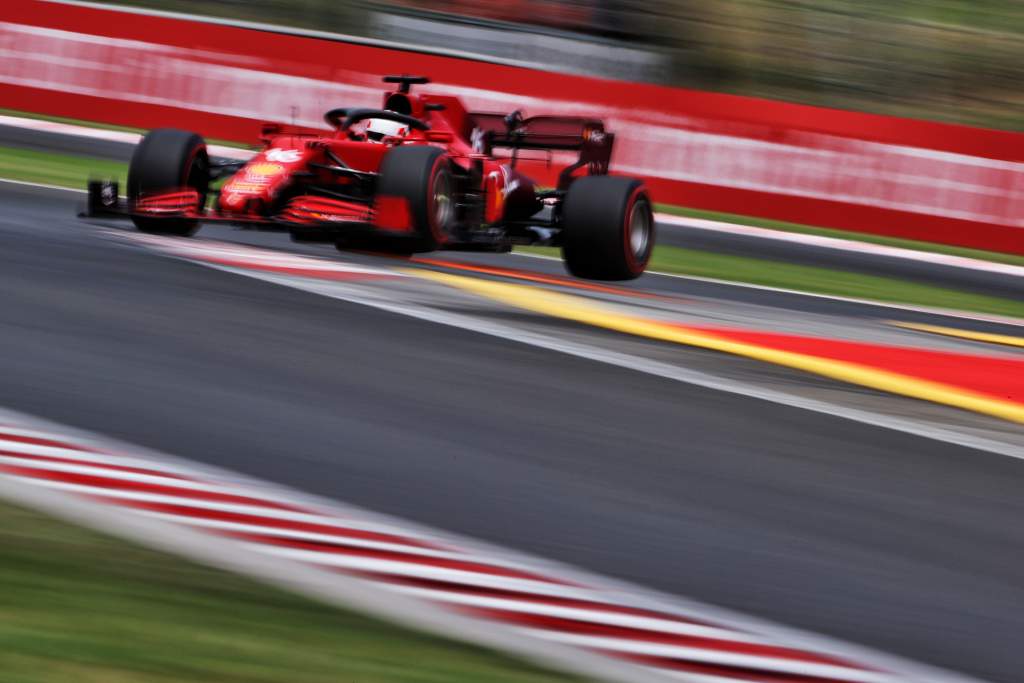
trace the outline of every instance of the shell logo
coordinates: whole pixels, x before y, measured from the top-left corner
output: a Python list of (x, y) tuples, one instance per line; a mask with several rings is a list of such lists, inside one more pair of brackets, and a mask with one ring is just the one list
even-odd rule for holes
[(250, 177), (263, 177), (276, 175), (282, 172), (284, 169), (282, 165), (275, 163), (260, 162), (262, 163), (256, 163), (246, 168), (246, 174)]

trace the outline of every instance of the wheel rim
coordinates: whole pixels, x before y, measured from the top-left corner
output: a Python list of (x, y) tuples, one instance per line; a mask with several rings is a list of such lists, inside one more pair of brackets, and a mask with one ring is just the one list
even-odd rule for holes
[(453, 212), (451, 196), (451, 182), (447, 172), (441, 172), (436, 176), (433, 191), (434, 220), (438, 230), (447, 233)]
[(629, 223), (629, 244), (631, 252), (637, 261), (642, 261), (647, 253), (650, 241), (651, 231), (651, 215), (645, 204), (638, 202), (632, 208)]

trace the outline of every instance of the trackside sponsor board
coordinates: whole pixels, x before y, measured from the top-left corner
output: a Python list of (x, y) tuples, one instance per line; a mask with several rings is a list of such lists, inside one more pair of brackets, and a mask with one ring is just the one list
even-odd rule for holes
[[(1024, 254), (1024, 135), (1013, 133), (824, 109), (742, 97), (597, 79), (356, 43), (38, 0), (25, 0), (0, 7), (0, 107), (145, 127), (170, 126), (196, 130), (206, 136), (252, 143), (263, 119), (323, 128), (322, 112), (337, 106), (380, 106), (383, 73), (421, 73), (434, 79), (428, 91), (461, 96), (472, 109), (505, 112), (518, 108), (530, 113), (583, 114), (602, 117), (618, 136), (612, 171), (646, 178), (657, 201), (709, 209)], [(543, 161), (527, 162), (542, 180), (552, 177)]]

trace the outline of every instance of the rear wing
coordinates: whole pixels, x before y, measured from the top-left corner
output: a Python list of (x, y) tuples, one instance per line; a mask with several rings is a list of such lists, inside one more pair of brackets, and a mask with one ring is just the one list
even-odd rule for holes
[(607, 175), (615, 134), (605, 132), (603, 121), (581, 117), (555, 116), (537, 116), (524, 119), (516, 111), (509, 115), (472, 113), (468, 117), (473, 128), (471, 136), (475, 150), (490, 156), (495, 148), (512, 149), (512, 166), (516, 163), (518, 150), (569, 151), (579, 151), (579, 160), (565, 169), (559, 174), (558, 190), (565, 190), (571, 181), (573, 172), (585, 166), (589, 175)]

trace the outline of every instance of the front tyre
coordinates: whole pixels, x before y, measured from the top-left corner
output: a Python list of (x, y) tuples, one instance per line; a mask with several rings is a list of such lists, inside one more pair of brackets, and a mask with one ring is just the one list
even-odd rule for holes
[(455, 224), (455, 184), (447, 154), (440, 148), (422, 145), (397, 146), (389, 151), (382, 160), (376, 193), (378, 210), (382, 209), (386, 202), (402, 201), (407, 210), (413, 236), (408, 242), (411, 251), (433, 251), (453, 239)]
[(655, 231), (652, 204), (645, 188), (640, 180), (616, 176), (585, 176), (574, 181), (568, 189), (561, 208), (562, 224), (562, 255), (568, 271), (577, 277), (599, 280), (626, 280), (638, 278), (647, 267), (655, 241)]
[[(198, 211), (205, 206), (209, 183), (209, 161), (204, 139), (197, 134), (175, 129), (157, 129), (148, 133), (136, 147), (130, 162), (127, 186), (128, 197), (132, 206), (143, 196), (194, 188), (198, 194)], [(198, 222), (194, 219), (175, 217), (154, 217), (133, 215), (132, 220), (141, 232), (186, 236), (195, 232)]]

